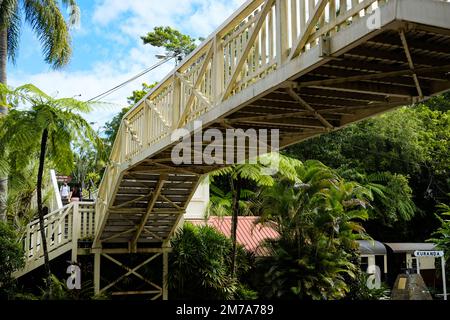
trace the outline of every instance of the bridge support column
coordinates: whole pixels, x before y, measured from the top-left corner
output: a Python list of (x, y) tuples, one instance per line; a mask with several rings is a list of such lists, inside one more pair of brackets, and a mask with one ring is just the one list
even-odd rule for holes
[(95, 295), (98, 295), (100, 292), (100, 284), (101, 264), (101, 254), (99, 253), (95, 253), (94, 256), (94, 287)]
[(165, 250), (164, 249), (163, 256), (163, 280), (162, 278), (163, 286), (163, 300), (168, 300), (168, 258), (169, 252)]
[(169, 265), (168, 258), (171, 251), (171, 246), (170, 241), (166, 241), (163, 243), (162, 250), (162, 265), (163, 269), (162, 276), (162, 298), (164, 301), (168, 300), (168, 283)]

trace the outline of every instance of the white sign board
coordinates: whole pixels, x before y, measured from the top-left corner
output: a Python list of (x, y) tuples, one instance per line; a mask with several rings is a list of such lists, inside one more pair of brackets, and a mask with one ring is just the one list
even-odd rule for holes
[(442, 251), (415, 251), (414, 254), (415, 257), (442, 257), (444, 256), (444, 252)]

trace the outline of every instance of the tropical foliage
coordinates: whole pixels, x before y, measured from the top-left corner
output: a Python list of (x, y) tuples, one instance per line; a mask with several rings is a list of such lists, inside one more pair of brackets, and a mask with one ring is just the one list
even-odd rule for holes
[[(433, 211), (437, 204), (445, 200), (446, 194), (450, 192), (449, 174), (450, 162), (450, 112), (448, 106), (448, 95), (443, 95), (416, 106), (403, 108), (350, 126), (344, 129), (306, 141), (288, 149), (288, 154), (301, 160), (316, 159), (337, 170), (341, 175), (349, 180), (355, 180), (372, 189), (375, 197), (374, 206), (376, 210), (371, 213), (372, 221), (365, 224), (369, 233), (380, 240), (403, 241), (424, 241), (439, 224)], [(382, 190), (386, 197), (380, 197), (376, 189)]]
[(439, 249), (444, 250), (445, 254), (446, 260), (450, 260), (450, 206), (445, 204), (438, 205), (439, 213), (437, 217), (442, 225), (432, 235), (433, 238), (429, 240), (431, 242), (437, 245)]
[(25, 85), (12, 90), (0, 84), (1, 94), (10, 97), (11, 105), (16, 106), (20, 103), (30, 104), (30, 109), (23, 109), (13, 108), (0, 127), (0, 146), (8, 152), (2, 155), (11, 165), (21, 168), (25, 168), (34, 162), (37, 157), (39, 159), (36, 185), (38, 214), (47, 275), (49, 283), (51, 275), (44, 225), (45, 210), (43, 206), (42, 190), (44, 169), (46, 160), (56, 169), (60, 172), (70, 173), (74, 164), (74, 153), (72, 149), (72, 142), (77, 141), (81, 144), (97, 144), (97, 148), (101, 150), (101, 140), (97, 137), (96, 133), (79, 113), (90, 112), (91, 104), (71, 98), (56, 99), (46, 94), (33, 85)]
[[(233, 249), (231, 253), (232, 269), (233, 276), (236, 268), (236, 248), (237, 238), (238, 216), (241, 215), (241, 206), (248, 211), (250, 205), (242, 202), (242, 196), (247, 197), (252, 194), (249, 190), (244, 190), (245, 185), (252, 184), (258, 187), (267, 186), (271, 186), (275, 183), (275, 179), (271, 174), (277, 173), (278, 175), (294, 181), (296, 177), (296, 169), (302, 164), (299, 161), (282, 155), (273, 153), (259, 158), (256, 164), (251, 164), (247, 163), (235, 165), (218, 170), (210, 174), (210, 178), (214, 181), (214, 178), (219, 177), (225, 178), (225, 185), (228, 191), (227, 196), (222, 198), (222, 202), (217, 196), (219, 190), (215, 191), (216, 196), (213, 199), (212, 206), (217, 205), (217, 212), (222, 211), (228, 207), (230, 209), (232, 217), (231, 230), (231, 238), (233, 245)], [(210, 211), (214, 212), (216, 208), (212, 207)], [(221, 194), (225, 195), (224, 190)]]
[(266, 246), (272, 254), (264, 263), (266, 267), (265, 280), (267, 284), (265, 294), (267, 298), (333, 299), (343, 299), (349, 290), (345, 277), (354, 277), (358, 268), (351, 261), (358, 246), (355, 240), (366, 236), (360, 222), (368, 218), (367, 208), (372, 195), (369, 190), (354, 182), (348, 182), (338, 176), (334, 171), (315, 161), (308, 161), (298, 171), (298, 178), (296, 182), (283, 179), (271, 187), (264, 188), (261, 195), (264, 210), (260, 220), (276, 229), (281, 237), (267, 241)]
[(0, 222), (0, 299), (9, 299), (14, 295), (15, 283), (12, 277), (12, 273), (24, 265), (24, 254), (20, 243), (19, 243), (17, 235), (9, 225), (3, 222)]
[(232, 244), (230, 240), (211, 227), (205, 226), (197, 227), (187, 223), (178, 233), (172, 241), (173, 252), (170, 256), (169, 263), (169, 267), (171, 271), (169, 274), (169, 285), (172, 299), (177, 299), (226, 300), (232, 299), (247, 289), (239, 281), (240, 276), (249, 270), (248, 258), (241, 247), (238, 251), (238, 265), (236, 277), (231, 276), (231, 262), (230, 255), (232, 248)]

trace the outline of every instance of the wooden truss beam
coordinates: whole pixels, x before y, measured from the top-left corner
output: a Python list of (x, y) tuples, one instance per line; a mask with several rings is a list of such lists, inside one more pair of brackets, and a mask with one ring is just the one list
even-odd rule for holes
[(416, 88), (420, 99), (423, 99), (424, 95), (418, 78), (417, 74), (414, 70), (414, 64), (408, 44), (404, 31), (400, 31), (400, 36), (402, 43), (408, 62), (408, 64), (412, 72), (413, 77)]
[[(177, 128), (183, 127), (183, 124), (191, 111), (192, 106), (194, 102), (196, 96), (196, 92), (200, 86), (202, 82), (208, 68), (209, 63), (214, 53), (214, 49), (213, 42), (211, 41), (202, 65), (196, 80), (192, 88), (192, 92), (189, 96), (182, 115), (179, 120)], [(181, 80), (185, 80), (181, 74), (179, 76)]]
[[(201, 176), (197, 173), (193, 172), (193, 171), (181, 168), (178, 168), (163, 164), (164, 163), (155, 162), (154, 165), (170, 170), (174, 170), (171, 172), (178, 172), (186, 174), (188, 174), (196, 176)], [(194, 148), (192, 151), (195, 152)]]
[(118, 209), (125, 207), (130, 204), (132, 204), (143, 199), (147, 198), (151, 195), (153, 191), (152, 190), (149, 194), (143, 195), (140, 196), (128, 201), (116, 206), (114, 206), (110, 209), (113, 209), (111, 210)]
[(167, 177), (167, 175), (161, 175), (156, 187), (154, 191), (145, 213), (143, 216), (131, 243), (131, 247), (134, 252), (137, 248), (137, 242), (141, 234), (154, 207), (164, 185), (166, 181)]
[(368, 74), (346, 77), (323, 80), (301, 82), (296, 86), (300, 88), (306, 87), (339, 84), (350, 82), (364, 81), (380, 79), (399, 76), (410, 75), (417, 77), (418, 74), (432, 73), (441, 71), (450, 70), (450, 65), (443, 65), (445, 66), (433, 67), (421, 68), (414, 70), (414, 68), (405, 70), (394, 71), (390, 72), (384, 72), (372, 74)]
[(331, 124), (319, 113), (306, 102), (291, 88), (287, 88), (286, 90), (290, 96), (294, 99), (304, 108), (308, 111), (312, 112), (315, 118), (321, 122), (325, 127), (331, 130), (335, 127)]
[(276, 0), (266, 0), (264, 6), (260, 12), (257, 20), (250, 34), (244, 50), (243, 51), (238, 61), (233, 70), (230, 78), (227, 83), (221, 100), (223, 101), (227, 99), (233, 90), (236, 81), (252, 48), (261, 28), (262, 28), (264, 22), (267, 15), (271, 9), (273, 4)]
[(292, 50), (289, 56), (288, 60), (292, 60), (294, 58), (299, 55), (299, 54), (307, 43), (312, 33), (324, 11), (325, 8), (328, 3), (328, 0), (319, 0), (315, 7), (313, 12), (309, 15), (309, 19), (306, 25), (305, 29), (300, 35), (292, 46)]
[(144, 261), (134, 268), (130, 268), (124, 264), (107, 254), (102, 254), (102, 256), (106, 258), (127, 271), (127, 272), (106, 286), (100, 289), (100, 293), (104, 292), (110, 288), (113, 287), (125, 278), (133, 274), (134, 275), (141, 280), (150, 285), (156, 289), (153, 293), (158, 294), (159, 297), (162, 292), (162, 287), (157, 285), (151, 281), (147, 279), (136, 271), (149, 263), (158, 257), (163, 253), (155, 253), (149, 258)]
[(396, 86), (376, 83), (364, 82), (355, 82), (351, 83), (336, 84), (320, 85), (316, 85), (311, 88), (325, 89), (329, 89), (347, 92), (368, 94), (375, 95), (380, 95), (385, 98), (391, 96), (389, 97), (409, 98), (415, 96), (416, 91), (415, 89), (402, 86)]

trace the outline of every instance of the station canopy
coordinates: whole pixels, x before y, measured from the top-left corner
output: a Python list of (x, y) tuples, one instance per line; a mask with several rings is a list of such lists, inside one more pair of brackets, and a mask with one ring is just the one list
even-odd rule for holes
[(362, 255), (386, 255), (387, 253), (386, 248), (381, 242), (373, 240), (358, 240), (359, 246), (359, 250)]
[(385, 243), (385, 245), (392, 249), (393, 253), (413, 253), (416, 251), (431, 251), (436, 250), (436, 245), (432, 243)]

